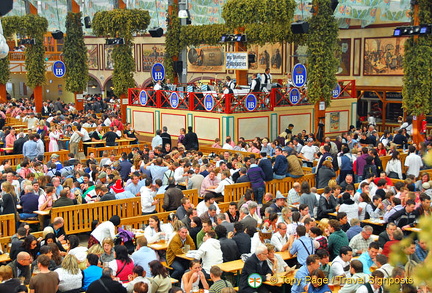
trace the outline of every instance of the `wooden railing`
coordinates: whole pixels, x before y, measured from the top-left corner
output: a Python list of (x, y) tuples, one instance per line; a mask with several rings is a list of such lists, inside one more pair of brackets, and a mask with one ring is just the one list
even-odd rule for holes
[[(295, 178), (287, 177), (283, 179), (276, 179), (266, 182), (266, 191), (275, 195), (278, 190), (283, 194), (287, 194), (290, 189), (291, 189), (294, 182), (301, 182), (308, 181), (311, 187), (315, 186), (315, 174), (307, 174), (299, 178)], [(224, 202), (236, 201), (240, 200), (241, 196), (245, 194), (246, 190), (251, 186), (249, 182), (245, 183), (241, 183), (226, 185), (224, 191)]]
[(220, 155), (224, 153), (224, 152), (228, 152), (232, 155), (233, 154), (238, 154), (243, 156), (241, 157), (247, 157), (245, 156), (251, 157), (249, 156), (253, 155), (257, 158), (261, 157), (259, 153), (246, 152), (242, 151), (224, 149), (220, 148), (214, 148), (208, 145), (200, 145), (200, 151), (204, 153), (203, 154), (207, 155), (211, 153), (216, 153), (214, 154)]
[(101, 222), (109, 220), (113, 215), (117, 215), (121, 218), (126, 218), (141, 215), (141, 197), (131, 198), (118, 200), (98, 202), (69, 206), (53, 208), (51, 211), (51, 218), (62, 217), (65, 223), (64, 226), (65, 231), (69, 234), (73, 234), (91, 231), (91, 224), (93, 220), (97, 220)]
[(95, 152), (96, 157), (99, 157), (99, 154), (104, 151), (107, 151), (109, 155), (113, 154), (117, 156), (119, 156), (124, 152), (129, 153), (131, 152), (133, 148), (138, 147), (136, 148), (143, 149), (145, 146), (145, 144), (137, 144), (133, 145), (125, 145), (117, 146), (97, 147), (89, 147), (87, 153)]
[(192, 204), (196, 207), (198, 205), (199, 201), (199, 193), (198, 189), (192, 189), (188, 190), (184, 190), (182, 191), (184, 196), (188, 197), (191, 201)]
[[(11, 167), (15, 169), (17, 165), (21, 164), (24, 158), (24, 154), (15, 154), (13, 155), (8, 155), (0, 156), (0, 163), (4, 160), (11, 160)], [(67, 156), (70, 152), (66, 150), (60, 150), (62, 151), (52, 152), (46, 152), (43, 154), (44, 158), (44, 162), (46, 162), (50, 161), (51, 157), (51, 155), (55, 154), (59, 155), (59, 161), (63, 162), (67, 160)]]
[[(384, 156), (380, 157), (382, 164), (384, 172), (386, 168), (386, 166), (388, 162), (391, 158), (391, 156)], [(403, 152), (402, 150), (399, 150), (400, 156), (401, 165), (403, 168), (405, 161), (405, 160), (408, 154)]]
[(0, 237), (2, 237), (11, 236), (15, 234), (16, 226), (15, 215), (13, 214), (6, 214), (4, 215), (0, 215)]
[[(8, 253), (10, 252), (11, 244), (11, 237), (9, 236), (5, 237), (0, 237), (0, 250), (4, 251), (2, 252), (4, 253)], [(37, 239), (43, 236), (43, 232), (42, 231), (38, 231), (36, 232), (32, 232), (31, 234)]]

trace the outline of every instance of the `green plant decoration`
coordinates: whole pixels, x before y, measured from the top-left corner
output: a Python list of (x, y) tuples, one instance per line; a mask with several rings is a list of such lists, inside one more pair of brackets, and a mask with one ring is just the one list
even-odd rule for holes
[[(7, 17), (3, 17), (1, 18), (3, 30), (3, 34), (5, 38), (9, 38), (18, 30), (19, 26), (19, 17), (17, 16), (9, 16)], [(1, 59), (0, 60), (0, 84), (5, 84), (9, 81), (10, 75), (10, 61), (8, 57)]]
[[(7, 16), (2, 18), (2, 24), (5, 38), (11, 38), (15, 33), (19, 33), (25, 35), (39, 35), (40, 31), (36, 26), (47, 27), (46, 19), (38, 16), (34, 17), (16, 16)], [(8, 81), (10, 76), (10, 62), (9, 58), (5, 58), (0, 60), (0, 83), (5, 85)], [(43, 58), (40, 60), (36, 59), (31, 63), (35, 65), (29, 68), (35, 68), (38, 74), (38, 78), (34, 78), (33, 81), (36, 85), (43, 84), (45, 78), (41, 79), (40, 72), (39, 67), (40, 69), (40, 62), (44, 67), (44, 60)], [(34, 20), (34, 24), (30, 22)], [(30, 82), (26, 83), (30, 86)], [(43, 34), (45, 31), (42, 34), (42, 40), (43, 38)], [(34, 25), (35, 27), (31, 27)], [(30, 47), (30, 51), (32, 51)]]
[[(177, 7), (178, 6), (174, 5), (172, 12), (168, 14), (167, 19), (167, 30), (165, 40), (165, 52), (164, 65), (166, 72), (166, 77), (170, 79), (174, 79), (175, 74), (173, 66), (173, 58), (180, 55), (181, 49), (181, 27), (180, 20), (177, 16)], [(185, 44), (186, 47), (189, 44)]]
[(326, 106), (329, 106), (332, 98), (332, 89), (335, 87), (337, 80), (335, 75), (338, 67), (339, 61), (336, 57), (341, 48), (338, 45), (338, 24), (333, 16), (333, 12), (330, 7), (330, 0), (314, 0), (313, 5), (318, 11), (309, 21), (310, 29), (307, 38), (308, 54), (308, 94), (309, 102), (314, 104), (320, 101), (325, 101)]
[[(431, 113), (432, 81), (432, 36), (428, 35), (410, 37), (405, 43), (404, 63), (403, 61), (404, 72), (402, 93), (403, 99), (403, 108), (409, 115), (419, 115)], [(420, 23), (432, 23), (432, 0), (418, 0), (419, 10), (419, 15)]]
[(47, 19), (38, 15), (30, 15), (21, 16), (20, 18), (22, 29), (20, 32), (21, 34), (26, 36), (35, 40), (35, 44), (27, 46), (25, 53), (25, 63), (27, 74), (27, 85), (32, 88), (39, 86), (44, 84), (46, 79), (45, 76), (45, 57), (44, 59), (45, 50), (43, 42), (44, 40), (44, 35), (47, 31), (48, 25)]
[(81, 22), (82, 14), (78, 13), (68, 12), (66, 20), (66, 34), (63, 54), (64, 56), (64, 61), (67, 69), (65, 78), (66, 82), (66, 90), (72, 92), (76, 93), (84, 91), (87, 87), (88, 81), (88, 66), (87, 49), (84, 42), (83, 31)]
[(222, 35), (232, 33), (232, 32), (226, 25), (222, 24), (213, 24), (209, 25), (193, 25), (181, 26), (181, 42), (180, 46), (183, 48), (189, 46), (198, 46), (202, 44), (215, 45), (219, 44)]
[(135, 82), (133, 77), (133, 73), (135, 70), (135, 62), (132, 53), (132, 43), (122, 45), (116, 45), (113, 50), (114, 69), (112, 82), (113, 80), (114, 91), (115, 95), (119, 96), (128, 92), (128, 88), (132, 88), (135, 87)]
[(248, 40), (248, 44), (257, 44), (262, 45), (266, 43), (289, 42), (293, 42), (293, 35), (289, 25), (292, 21), (294, 14), (295, 2), (290, 0), (228, 0), (223, 7), (222, 16), (226, 22), (226, 26), (232, 31), (238, 28), (243, 28)]
[(143, 33), (147, 28), (150, 22), (150, 17), (148, 11), (137, 9), (115, 9), (110, 11), (100, 11), (95, 14), (92, 25), (94, 34), (98, 36), (102, 36), (114, 38), (124, 38), (125, 44), (121, 45), (115, 45), (113, 52), (114, 71), (112, 80), (114, 87), (114, 93), (119, 96), (127, 93), (128, 88), (136, 86), (133, 77), (133, 73), (135, 70), (135, 61), (132, 54), (132, 39), (134, 34)]

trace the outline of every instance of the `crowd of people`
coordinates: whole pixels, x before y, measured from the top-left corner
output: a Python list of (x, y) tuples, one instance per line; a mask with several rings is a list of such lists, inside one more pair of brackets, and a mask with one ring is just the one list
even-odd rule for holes
[[(13, 238), (10, 252), (11, 262), (0, 268), (0, 291), (22, 292), (24, 283), (35, 293), (66, 292), (196, 292), (199, 287), (214, 292), (233, 292), (234, 280), (224, 275), (217, 265), (242, 258), (245, 262), (238, 284), (239, 292), (281, 292), (282, 288), (270, 283), (275, 274), (289, 273), (298, 281), (293, 284), (290, 292), (330, 292), (329, 282), (343, 285), (339, 292), (381, 292), (385, 278), (400, 280), (404, 292), (416, 292), (414, 285), (408, 283), (416, 266), (428, 257), (428, 244), (421, 239), (402, 243), (405, 257), (399, 264), (389, 264), (388, 258), (392, 247), (409, 235), (421, 216), (430, 215), (431, 182), (428, 173), (420, 173), (428, 164), (422, 161), (422, 149), (410, 144), (405, 162), (402, 167), (399, 150), (407, 140), (398, 141), (398, 135), (404, 136), (403, 128), (393, 137), (388, 133), (378, 136), (372, 125), (364, 130), (353, 129), (334, 140), (327, 137), (321, 142), (305, 131), (296, 135), (292, 132), (295, 125), (290, 125), (273, 143), (269, 138), (256, 138), (250, 143), (241, 138), (236, 145), (229, 136), (221, 147), (217, 140), (212, 147), (224, 149), (221, 155), (200, 153), (198, 139), (192, 128), (182, 129), (175, 147), (166, 127), (158, 130), (149, 147), (133, 149), (119, 158), (106, 152), (98, 162), (94, 153), (88, 153), (85, 160), (79, 160), (79, 154), (71, 152), (67, 161), (61, 163), (55, 153), (47, 163), (37, 154), (27, 150), (39, 149), (39, 137), (31, 132), (23, 146), (24, 160), (13, 170), (7, 159), (1, 163), (2, 214), (15, 214), (17, 220), (36, 218), (35, 212), (57, 207), (141, 196), (142, 214), (151, 216), (141, 236), (133, 244), (131, 232), (121, 227), (118, 215), (105, 222), (95, 224), (85, 247), (77, 235), (67, 235), (63, 228), (65, 219), (55, 218), (44, 224), (44, 236), (39, 240), (29, 233), (29, 226), (22, 222)], [(56, 114), (40, 120), (33, 115), (12, 112), (23, 105), (9, 104), (6, 110), (7, 114), (21, 116), (31, 130), (42, 129), (49, 138), (53, 132), (76, 127), (68, 144), (74, 150), (72, 137), (86, 138), (84, 128), (103, 125), (117, 127), (121, 136), (135, 132), (125, 126), (115, 117), (99, 118), (90, 110), (84, 115), (73, 115), (74, 111), (65, 107), (55, 108), (56, 103), (46, 104)], [(223, 198), (225, 185), (250, 181), (251, 186), (238, 202), (230, 202), (228, 211), (222, 213), (217, 203)], [(287, 195), (266, 193), (266, 183), (287, 177), (296, 178)], [(171, 213), (166, 224), (156, 214), (157, 194), (163, 194), (163, 209)], [(197, 189), (203, 200), (195, 207), (183, 193), (184, 189)], [(249, 285), (248, 277), (257, 272), (266, 283), (256, 290)], [(301, 179), (309, 167), (316, 175), (315, 187)], [(6, 125), (4, 138), (6, 145), (11, 136), (20, 139), (20, 135)], [(168, 242), (166, 252), (155, 251), (147, 244)], [(380, 230), (380, 225), (363, 225), (361, 221), (380, 218), (386, 227)], [(286, 252), (296, 257), (285, 262), (276, 252)], [(384, 169), (380, 157), (388, 155), (393, 156)], [(171, 277), (178, 281), (180, 288), (172, 287)], [(96, 130), (97, 136), (97, 140), (107, 139)], [(181, 256), (187, 251), (192, 261)], [(425, 155), (430, 144), (426, 142)]]

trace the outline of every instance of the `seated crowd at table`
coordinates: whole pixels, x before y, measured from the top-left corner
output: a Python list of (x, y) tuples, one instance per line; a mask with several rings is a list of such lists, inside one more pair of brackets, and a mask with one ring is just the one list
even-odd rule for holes
[[(233, 292), (236, 285), (239, 292), (283, 292), (288, 277), (292, 282), (291, 292), (381, 292), (386, 279), (410, 280), (416, 267), (428, 257), (428, 245), (421, 237), (403, 244), (404, 259), (395, 265), (388, 262), (392, 247), (411, 234), (421, 216), (429, 216), (432, 187), (428, 173), (420, 171), (426, 165), (414, 144), (408, 147), (408, 154), (402, 167), (397, 141), (390, 147), (390, 136), (384, 134), (376, 148), (369, 138), (353, 142), (360, 132), (354, 129), (333, 141), (326, 137), (320, 145), (311, 134), (293, 135), (291, 125), (272, 144), (268, 138), (255, 138), (250, 149), (245, 148), (245, 140), (234, 144), (229, 136), (225, 140), (223, 154), (205, 154), (190, 142), (193, 132), (191, 126), (187, 134), (183, 128), (175, 148), (165, 126), (152, 141), (153, 147), (137, 148), (118, 157), (106, 154), (97, 162), (94, 153), (80, 161), (78, 153), (70, 153), (67, 161), (61, 163), (55, 153), (47, 163), (38, 154), (25, 153), (25, 159), (13, 170), (7, 160), (1, 163), (2, 214), (15, 214), (18, 227), (11, 243), (9, 264), (0, 267), (0, 291), (26, 292), (25, 284), (34, 292), (196, 292), (200, 288), (215, 292)], [(44, 223), (43, 237), (37, 239), (31, 234), (29, 225), (18, 220), (32, 219), (38, 215), (33, 212), (59, 207), (128, 198), (141, 196), (142, 215), (151, 215), (142, 232), (120, 227), (121, 219), (117, 216), (95, 224), (85, 247), (77, 235), (68, 235), (64, 230), (65, 219), (58, 217)], [(84, 123), (104, 123), (91, 115), (73, 116), (62, 107), (58, 121), (50, 120), (52, 132), (61, 131), (66, 124), (75, 128), (68, 145), (76, 143), (72, 137), (83, 139)], [(238, 202), (230, 202), (227, 212), (221, 211), (218, 204), (223, 200), (226, 185), (250, 182), (250, 187)], [(264, 192), (272, 180), (282, 180), (290, 176), (294, 182), (287, 194)], [(161, 222), (156, 210), (158, 194), (164, 194), (163, 210), (171, 212), (168, 223)], [(183, 194), (184, 189), (197, 189), (201, 200), (196, 207)], [(310, 168), (316, 175), (316, 187), (301, 179)], [(404, 292), (417, 292), (417, 288), (408, 281), (398, 283)], [(251, 282), (251, 274), (257, 274), (263, 284), (256, 289)], [(388, 154), (387, 146), (392, 157), (384, 168), (379, 158)], [(224, 263), (237, 264), (241, 264), (237, 272), (223, 267)], [(39, 147), (37, 134), (30, 133), (27, 138)], [(112, 122), (121, 132), (123, 125), (114, 116)], [(16, 134), (11, 128), (5, 138)], [(156, 249), (154, 244), (162, 245), (165, 249)], [(239, 275), (236, 283), (233, 272)]]

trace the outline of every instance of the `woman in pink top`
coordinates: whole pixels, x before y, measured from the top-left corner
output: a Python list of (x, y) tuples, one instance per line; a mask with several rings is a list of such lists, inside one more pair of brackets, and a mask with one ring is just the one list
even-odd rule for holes
[[(12, 128), (10, 131), (10, 133), (6, 136), (5, 140), (6, 146), (6, 148), (13, 148), (14, 144), (14, 143), (16, 140), (16, 133), (15, 129)], [(9, 150), (11, 151), (7, 151), (5, 152), (9, 154), (13, 153), (13, 150)]]
[(221, 139), (217, 138), (216, 137), (215, 142), (212, 146), (212, 148), (221, 148), (220, 141), (220, 140)]

